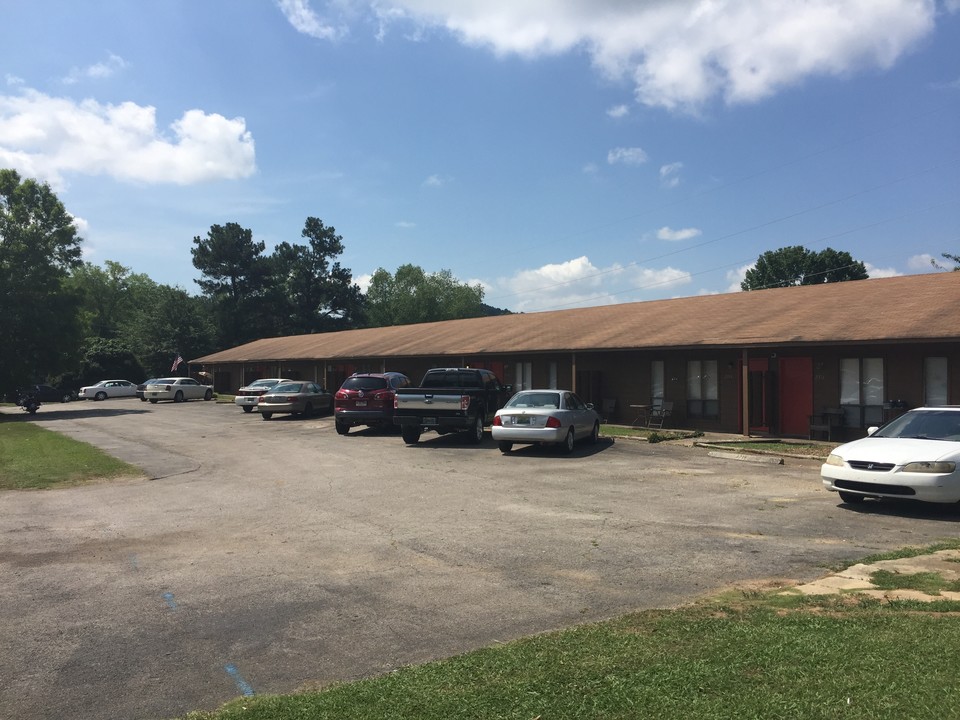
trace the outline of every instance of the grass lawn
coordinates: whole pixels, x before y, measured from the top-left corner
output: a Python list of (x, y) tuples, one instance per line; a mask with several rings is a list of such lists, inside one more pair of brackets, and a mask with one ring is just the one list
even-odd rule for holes
[(291, 696), (251, 696), (231, 702), (214, 713), (191, 713), (189, 720), (255, 720), (397, 718), (425, 720), (459, 718), (573, 719), (650, 718), (664, 719), (801, 718), (915, 719), (956, 717), (960, 701), (960, 684), (955, 681), (960, 662), (960, 603), (887, 603), (852, 595), (807, 598), (789, 593), (740, 591), (712, 601), (678, 609), (641, 612), (610, 621), (532, 637), (426, 665), (404, 668), (388, 675)]
[(114, 458), (87, 444), (47, 430), (27, 421), (0, 421), (0, 490), (42, 489), (65, 485), (73, 485), (100, 479), (143, 475), (139, 469)]

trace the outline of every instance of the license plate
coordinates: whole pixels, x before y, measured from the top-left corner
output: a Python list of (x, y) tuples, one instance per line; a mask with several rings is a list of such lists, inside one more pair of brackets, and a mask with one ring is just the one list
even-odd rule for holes
[(423, 418), (423, 424), (426, 425), (436, 425), (437, 423), (437, 418), (433, 417), (427, 417)]
[(355, 405), (357, 406), (355, 407), (366, 407), (367, 405), (367, 401), (356, 401)]
[(530, 425), (532, 421), (531, 417), (524, 416), (514, 417), (514, 423), (524, 425)]

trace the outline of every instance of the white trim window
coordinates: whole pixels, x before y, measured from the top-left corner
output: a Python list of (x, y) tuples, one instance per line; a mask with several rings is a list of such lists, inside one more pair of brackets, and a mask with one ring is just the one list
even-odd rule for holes
[(719, 418), (719, 399), (718, 360), (692, 360), (687, 362), (687, 416), (693, 418)]
[(925, 357), (924, 362), (924, 404), (929, 406), (934, 405), (948, 405), (948, 363), (946, 357)]
[(884, 418), (884, 363), (882, 358), (842, 358), (840, 369), (840, 404), (844, 411), (844, 424), (849, 427), (866, 427), (883, 424)]

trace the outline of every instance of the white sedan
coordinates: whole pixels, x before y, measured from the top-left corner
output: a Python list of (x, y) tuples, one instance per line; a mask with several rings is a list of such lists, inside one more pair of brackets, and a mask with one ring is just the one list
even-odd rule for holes
[(591, 404), (584, 403), (575, 393), (565, 390), (548, 389), (544, 390), (527, 390), (516, 393), (496, 414), (492, 424), (491, 434), (502, 453), (509, 453), (515, 443), (561, 444), (565, 452), (572, 452), (576, 440), (584, 439), (594, 444), (599, 437), (600, 417)]
[(203, 385), (193, 378), (185, 377), (173, 377), (158, 379), (147, 385), (144, 391), (144, 397), (152, 403), (156, 403), (161, 400), (170, 400), (178, 403), (193, 399), (201, 399), (209, 401), (213, 398), (213, 388), (209, 385)]
[(91, 399), (99, 401), (109, 398), (124, 397), (135, 397), (137, 388), (136, 384), (126, 380), (105, 380), (97, 383), (95, 385), (82, 387), (78, 394), (78, 399)]
[(255, 381), (247, 385), (240, 388), (234, 398), (234, 402), (237, 406), (242, 408), (244, 412), (249, 413), (253, 411), (257, 406), (261, 397), (278, 384), (293, 381), (281, 378), (264, 378)]
[(918, 408), (907, 412), (878, 429), (871, 428), (867, 437), (840, 446), (833, 450), (821, 468), (822, 481), (828, 490), (836, 491), (844, 503), (860, 503), (866, 498), (902, 498), (941, 503), (960, 503), (960, 406)]

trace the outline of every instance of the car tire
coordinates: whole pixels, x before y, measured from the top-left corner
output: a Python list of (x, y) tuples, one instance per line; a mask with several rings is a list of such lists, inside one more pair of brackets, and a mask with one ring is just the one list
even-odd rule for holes
[(307, 417), (311, 417), (316, 413), (311, 403), (307, 403), (302, 414)]
[(108, 398), (106, 393), (101, 391), (102, 392), (97, 392), (94, 398), (97, 401), (102, 401)]
[(144, 397), (140, 397), (141, 402), (145, 402), (148, 400)]
[(209, 401), (213, 399), (213, 394), (212, 390), (208, 390), (205, 392), (204, 399), (205, 401)]
[(591, 433), (589, 440), (589, 444), (595, 444), (599, 441), (599, 437), (600, 429), (599, 422), (595, 422), (594, 426)]
[(865, 496), (858, 494), (841, 491), (839, 491), (839, 495), (842, 502), (849, 504), (855, 504), (862, 503), (866, 499)]
[(336, 422), (335, 423), (336, 432), (341, 435), (345, 435), (349, 434), (350, 430), (350, 425), (346, 423)]
[(512, 449), (513, 443), (508, 441), (498, 441), (498, 447), (501, 453), (505, 454), (509, 453)]
[(177, 391), (174, 397), (174, 402), (176, 403), (180, 403), (184, 401), (184, 396), (182, 391)]
[(251, 413), (253, 410), (253, 406), (242, 406), (242, 409), (244, 413)]
[(571, 427), (568, 432), (563, 443), (562, 447), (563, 453), (569, 454), (573, 452), (575, 445), (575, 440), (574, 429)]
[(158, 399), (151, 399), (148, 401), (152, 404), (156, 404), (158, 403)]
[(416, 426), (402, 426), (401, 432), (403, 440), (406, 444), (411, 445), (417, 444), (419, 441), (421, 433), (420, 428)]
[(69, 402), (73, 399), (72, 398), (71, 394), (67, 393), (63, 393), (65, 394), (62, 394), (60, 399), (61, 403), (65, 403)]
[(483, 414), (481, 409), (474, 418), (470, 431), (470, 444), (480, 444), (483, 439), (483, 433), (484, 429), (483, 420)]
[(262, 414), (261, 412), (262, 418), (264, 421), (269, 420), (273, 417), (271, 412), (263, 412)]

